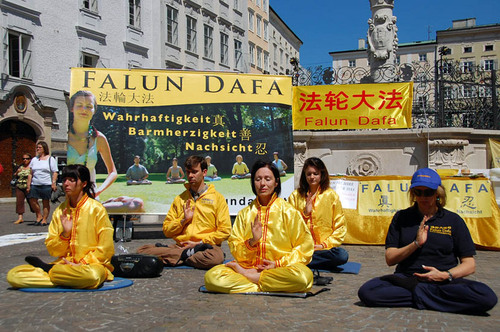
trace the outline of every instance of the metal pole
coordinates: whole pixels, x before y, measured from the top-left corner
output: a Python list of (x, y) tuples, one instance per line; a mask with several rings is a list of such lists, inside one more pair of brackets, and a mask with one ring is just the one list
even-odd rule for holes
[(438, 85), (439, 113), (439, 127), (444, 127), (445, 125), (444, 104), (443, 81), (443, 61), (442, 54), (439, 61), (440, 64), (438, 70)]
[(496, 78), (497, 72), (494, 68), (491, 71), (491, 75), (492, 103), (492, 110), (494, 125), (494, 129), (498, 130), (499, 128), (500, 130), (500, 121), (498, 104), (497, 93), (497, 83)]

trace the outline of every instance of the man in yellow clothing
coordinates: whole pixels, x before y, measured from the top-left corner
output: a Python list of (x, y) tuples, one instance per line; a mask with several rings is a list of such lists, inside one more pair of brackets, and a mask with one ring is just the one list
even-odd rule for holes
[(32, 265), (21, 265), (9, 270), (7, 280), (14, 288), (61, 286), (84, 289), (96, 289), (106, 280), (110, 281), (114, 279), (112, 274), (113, 268), (110, 262), (114, 252), (113, 229), (106, 211), (102, 204), (93, 199), (94, 195), (93, 186), (88, 168), (82, 165), (75, 164), (65, 167), (62, 174), (63, 182), (63, 188), (66, 194), (66, 200), (54, 211), (45, 243), (50, 255), (59, 258), (51, 264), (43, 263), (39, 258), (31, 256), (26, 257), (26, 261)]
[(176, 244), (166, 245), (159, 243), (155, 245), (146, 245), (139, 248), (138, 253), (150, 254), (160, 256), (166, 266), (188, 265), (200, 269), (208, 269), (223, 262), (224, 254), (220, 246), (222, 242), (228, 238), (231, 230), (231, 225), (228, 207), (224, 196), (216, 191), (214, 186), (204, 184), (204, 178), (207, 172), (207, 164), (204, 158), (200, 156), (191, 156), (185, 161), (185, 166), (188, 183), (185, 184), (186, 190), (175, 198), (164, 221), (163, 230), (165, 236), (175, 239)]

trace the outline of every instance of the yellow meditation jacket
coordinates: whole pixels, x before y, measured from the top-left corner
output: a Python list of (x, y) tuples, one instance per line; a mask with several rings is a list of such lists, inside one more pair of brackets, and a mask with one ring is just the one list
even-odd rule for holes
[[(307, 265), (311, 260), (314, 250), (313, 240), (310, 233), (301, 217), (299, 212), (283, 199), (277, 197), (275, 193), (270, 203), (266, 206), (260, 205), (257, 198), (250, 205), (241, 210), (238, 214), (232, 229), (231, 235), (228, 240), (229, 247), (234, 258), (243, 268), (254, 268), (261, 264), (263, 259), (274, 261), (277, 267), (282, 267), (297, 263), (301, 263)], [(250, 246), (249, 241), (252, 237), (252, 225), (257, 215), (260, 215), (260, 219), (262, 226), (262, 237), (255, 247)]]
[[(164, 221), (163, 226), (163, 231), (166, 237), (172, 238), (178, 243), (185, 241), (202, 241), (209, 244), (215, 245), (219, 245), (228, 238), (231, 231), (231, 222), (228, 207), (225, 199), (222, 194), (216, 191), (214, 185), (208, 185), (208, 189), (202, 194), (198, 198), (195, 203), (189, 190), (184, 191), (181, 195), (176, 196)], [(184, 219), (184, 211), (183, 207), (188, 200), (191, 200), (191, 206), (194, 206), (194, 214), (191, 222), (186, 225), (182, 226), (180, 221)], [(189, 189), (189, 183), (184, 186)]]
[[(107, 270), (107, 280), (113, 280), (113, 267), (110, 262), (114, 253), (113, 228), (106, 211), (101, 203), (84, 194), (75, 208), (71, 208), (68, 199), (57, 207), (53, 214), (45, 244), (50, 255), (55, 257), (59, 257), (53, 264), (64, 264), (62, 257), (73, 263), (90, 264), (102, 264)], [(70, 238), (65, 238), (62, 236), (63, 228), (61, 221), (61, 215), (66, 208), (68, 208), (73, 219), (73, 224)]]
[(329, 188), (323, 192), (318, 193), (314, 199), (312, 212), (310, 216), (304, 216), (303, 213), (306, 203), (306, 198), (301, 196), (296, 189), (289, 197), (288, 202), (300, 212), (312, 234), (315, 244), (322, 244), (325, 250), (340, 246), (344, 240), (346, 233), (345, 218), (338, 194), (333, 189)]

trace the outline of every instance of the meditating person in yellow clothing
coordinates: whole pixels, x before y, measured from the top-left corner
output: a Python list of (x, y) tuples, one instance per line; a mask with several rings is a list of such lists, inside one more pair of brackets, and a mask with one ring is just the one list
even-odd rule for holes
[(93, 199), (94, 195), (93, 183), (90, 179), (90, 173), (87, 167), (78, 164), (74, 164), (65, 167), (62, 174), (63, 188), (66, 194), (66, 200), (54, 211), (45, 243), (50, 256), (58, 257), (55, 262), (48, 264), (33, 256), (26, 257), (26, 261), (32, 265), (20, 265), (10, 270), (7, 275), (7, 281), (15, 288), (49, 287), (62, 286), (83, 289), (96, 289), (105, 281), (113, 280), (113, 267), (110, 262), (114, 252), (113, 229), (105, 208), (97, 201)]
[(240, 211), (233, 226), (231, 234), (228, 240), (229, 247), (235, 260), (225, 264), (214, 267), (205, 274), (205, 286), (208, 291), (227, 293), (258, 292), (308, 292), (312, 286), (313, 276), (311, 270), (305, 265), (310, 262), (314, 247), (312, 236), (301, 218), (300, 213), (284, 200), (278, 197), (281, 190), (279, 171), (272, 163), (258, 161), (252, 166), (251, 177), (252, 190), (257, 197), (251, 204)]
[[(324, 269), (333, 271), (340, 265), (347, 263), (348, 259), (348, 252), (344, 249), (340, 247), (345, 237), (346, 233), (345, 218), (339, 196), (330, 186), (329, 175), (326, 167), (322, 160), (316, 157), (305, 159), (299, 182), (299, 188), (294, 191), (289, 197), (288, 202), (299, 211), (311, 232), (314, 242), (314, 253), (311, 261), (307, 266), (313, 270), (319, 270)], [(320, 277), (317, 271), (314, 283), (319, 285), (328, 283), (334, 278), (328, 277)]]

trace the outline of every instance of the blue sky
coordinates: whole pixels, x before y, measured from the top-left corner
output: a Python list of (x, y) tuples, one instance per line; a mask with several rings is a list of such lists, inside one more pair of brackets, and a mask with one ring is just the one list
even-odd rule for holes
[[(300, 50), (301, 65), (305, 66), (320, 65), (331, 65), (331, 58), (328, 53), (334, 51), (351, 50), (357, 48), (359, 38), (366, 38), (367, 28), (367, 21), (371, 16), (369, 0), (270, 0), (270, 5), (302, 41), (303, 45)], [(420, 0), (416, 1), (406, 0), (395, 0), (394, 14), (397, 18), (398, 34), (399, 42), (402, 43), (432, 39), (435, 39), (437, 30), (444, 30), (452, 26), (452, 20), (475, 17), (477, 25), (500, 23), (500, 0)]]

